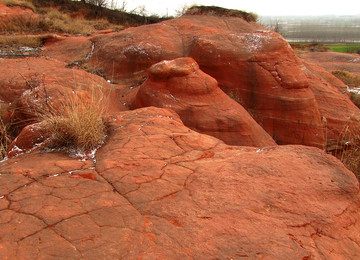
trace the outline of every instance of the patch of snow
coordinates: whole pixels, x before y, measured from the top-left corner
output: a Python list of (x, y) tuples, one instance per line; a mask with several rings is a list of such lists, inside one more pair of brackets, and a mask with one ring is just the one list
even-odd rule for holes
[(22, 52), (33, 52), (41, 50), (38, 48), (34, 48), (26, 46), (22, 46), (24, 47), (20, 47), (19, 50)]
[(360, 88), (351, 88), (348, 86), (347, 85), (347, 90), (349, 93), (360, 94)]
[(56, 177), (62, 174), (60, 173), (56, 174), (47, 176), (50, 178), (55, 177)]

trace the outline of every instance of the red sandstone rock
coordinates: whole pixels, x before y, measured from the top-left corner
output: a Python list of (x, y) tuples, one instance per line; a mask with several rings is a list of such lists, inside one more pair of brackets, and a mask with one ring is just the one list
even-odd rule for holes
[(131, 107), (136, 108), (152, 106), (168, 108), (172, 109), (179, 114), (185, 125), (198, 132), (208, 134), (218, 138), (231, 145), (262, 146), (276, 145), (272, 139), (256, 122), (247, 112), (243, 107), (225, 94), (219, 87), (215, 79), (202, 72), (199, 68), (198, 64), (191, 58), (179, 58), (171, 61), (163, 61), (152, 66), (149, 70), (149, 77), (139, 88)]
[(80, 64), (90, 57), (92, 52), (92, 44), (88, 37), (81, 36), (73, 37), (63, 37), (55, 36), (57, 37), (52, 37), (46, 40), (44, 47), (42, 49), (43, 54), (49, 57), (68, 63), (69, 65), (74, 64)]
[(11, 103), (9, 116), (18, 124), (22, 126), (31, 123), (43, 110), (47, 111), (49, 107), (56, 109), (78, 97), (83, 98), (91, 97), (97, 99), (104, 99), (104, 107), (110, 111), (117, 111), (126, 109), (118, 100), (118, 94), (123, 90), (121, 86), (110, 84), (100, 77), (78, 69), (65, 68), (66, 63), (47, 58), (26, 58), (24, 59), (4, 59), (0, 60), (0, 85), (3, 86), (0, 90), (0, 99), (5, 103)]
[(309, 53), (304, 53), (299, 56), (308, 62), (320, 66), (324, 68), (330, 72), (336, 70), (344, 70), (360, 76), (360, 55), (358, 54), (343, 53), (331, 52), (307, 52)]
[(10, 158), (28, 152), (41, 150), (47, 147), (50, 134), (46, 127), (47, 121), (41, 121), (43, 122), (36, 123), (29, 125), (25, 126), (20, 133), (12, 142), (9, 147), (7, 156)]
[(313, 65), (305, 62), (307, 70), (307, 74), (309, 78), (310, 87), (315, 95), (319, 108), (320, 113), (324, 120), (326, 120), (326, 125), (323, 126), (326, 130), (327, 144), (327, 150), (332, 150), (340, 148), (348, 140), (344, 139), (344, 135), (346, 128), (350, 128), (354, 136), (360, 136), (360, 115), (358, 107), (356, 107), (350, 99), (346, 90), (346, 85), (344, 84), (324, 69), (315, 65)]
[(309, 83), (304, 73), (304, 66), (288, 44), (279, 34), (266, 30), (255, 23), (250, 23), (240, 18), (232, 17), (200, 16), (186, 15), (180, 18), (166, 21), (159, 24), (134, 28), (110, 35), (99, 36), (94, 38), (95, 44), (94, 54), (89, 61), (89, 65), (102, 63), (106, 77), (111, 77), (119, 81), (137, 81), (146, 76), (146, 70), (152, 65), (162, 60), (169, 60), (179, 57), (189, 56), (195, 59), (201, 70), (213, 77), (218, 81), (220, 88), (242, 105), (265, 130), (280, 144), (301, 144), (324, 147), (324, 131), (314, 94), (308, 87)]
[(109, 118), (109, 136), (107, 142), (96, 154), (96, 160), (79, 160), (60, 153), (29, 153), (0, 163), (0, 258), (6, 259), (62, 258), (73, 259), (117, 259), (121, 258), (136, 259), (192, 259), (196, 258), (213, 259), (235, 259), (240, 257), (273, 259), (356, 259), (360, 251), (360, 209), (359, 184), (354, 175), (350, 172), (336, 159), (318, 149), (300, 146), (275, 146), (263, 149), (229, 146), (215, 138), (194, 132), (184, 126), (177, 114), (165, 109), (149, 107), (121, 113)]

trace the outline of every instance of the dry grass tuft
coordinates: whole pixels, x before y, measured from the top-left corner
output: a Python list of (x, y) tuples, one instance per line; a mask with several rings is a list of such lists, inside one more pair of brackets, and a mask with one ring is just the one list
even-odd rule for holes
[(104, 29), (115, 27), (105, 19), (92, 20), (88, 20), (81, 18), (73, 18), (67, 14), (62, 13), (55, 9), (51, 9), (43, 15), (25, 16), (15, 16), (8, 20), (4, 21), (0, 21), (0, 31), (4, 33), (35, 32), (59, 32), (72, 34), (76, 34), (89, 35), (97, 30)]
[(353, 74), (347, 71), (341, 70), (335, 70), (337, 71), (332, 71), (331, 73), (342, 81), (347, 85), (351, 87), (360, 87), (360, 77)]
[(10, 36), (0, 36), (0, 46), (5, 46), (20, 47), (25, 46), (33, 48), (35, 48), (39, 47), (43, 44), (44, 36), (28, 36), (16, 35), (12, 35)]
[(31, 9), (34, 12), (37, 10), (31, 1), (21, 0), (0, 0), (3, 3), (7, 6), (19, 6), (25, 8)]
[(226, 9), (221, 7), (213, 6), (192, 6), (185, 11), (185, 15), (210, 15), (222, 17), (236, 17), (241, 18), (248, 22), (255, 22), (259, 19), (258, 18), (257, 14), (253, 13), (250, 13), (243, 11), (231, 9)]
[(0, 135), (1, 139), (0, 146), (0, 160), (3, 160), (7, 154), (8, 149), (10, 144), (12, 140), (9, 133), (10, 129), (10, 125), (3, 120), (1, 116), (0, 121)]
[(103, 98), (98, 98), (94, 91), (90, 98), (88, 99), (81, 98), (77, 95), (70, 97), (70, 102), (62, 105), (62, 111), (48, 111), (41, 117), (48, 122), (48, 127), (52, 136), (51, 148), (71, 148), (83, 152), (97, 148), (104, 142), (106, 129), (103, 119), (104, 113), (104, 102)]
[(357, 131), (350, 126), (346, 126), (340, 135), (338, 142), (339, 149), (334, 152), (334, 156), (341, 160), (345, 166), (355, 174), (360, 181), (360, 140), (359, 131)]

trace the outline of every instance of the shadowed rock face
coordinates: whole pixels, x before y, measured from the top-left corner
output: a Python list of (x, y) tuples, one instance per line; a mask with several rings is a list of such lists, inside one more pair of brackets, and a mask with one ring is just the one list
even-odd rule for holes
[(96, 152), (96, 159), (81, 160), (57, 153), (31, 153), (0, 163), (1, 196), (0, 201), (0, 258), (30, 259), (54, 257), (72, 259), (92, 259), (145, 258), (152, 259), (235, 258), (239, 256), (287, 259), (313, 258), (318, 259), (356, 259), (359, 251), (359, 185), (356, 179), (339, 161), (315, 148), (296, 146), (276, 146), (264, 149), (228, 146), (215, 138), (194, 132), (184, 126), (177, 114), (166, 109), (150, 107), (122, 113), (109, 117), (109, 135), (107, 143)]
[(324, 132), (317, 103), (312, 91), (308, 88), (310, 84), (304, 72), (305, 68), (284, 39), (276, 33), (269, 31), (254, 23), (249, 23), (242, 19), (229, 17), (201, 16), (186, 15), (180, 18), (153, 25), (134, 28), (115, 34), (95, 37), (95, 50), (89, 64), (101, 64), (104, 68), (105, 76), (112, 77), (119, 81), (135, 81), (147, 75), (147, 70), (150, 66), (163, 60), (171, 60), (178, 57), (191, 56), (199, 65), (201, 70), (217, 80), (220, 88), (243, 106), (262, 127), (280, 144), (301, 144), (324, 147)]
[(149, 70), (149, 77), (139, 88), (131, 108), (138, 108), (148, 106), (164, 107), (172, 109), (179, 114), (185, 125), (201, 133), (209, 134), (218, 138), (231, 145), (262, 146), (276, 145), (272, 139), (256, 122), (247, 112), (243, 107), (225, 94), (218, 86), (216, 80), (201, 71), (197, 63), (191, 58), (180, 58), (170, 61), (163, 61), (152, 66)]

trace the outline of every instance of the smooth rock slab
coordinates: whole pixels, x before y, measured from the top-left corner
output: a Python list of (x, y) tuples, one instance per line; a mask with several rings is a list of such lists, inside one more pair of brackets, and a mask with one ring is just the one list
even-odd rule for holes
[(96, 159), (82, 160), (59, 153), (29, 153), (0, 163), (0, 255), (2, 259), (66, 258), (77, 259), (112, 259), (116, 258), (171, 259), (239, 259), (243, 257), (272, 259), (356, 259), (360, 253), (359, 220), (359, 181), (338, 160), (316, 148), (300, 146), (274, 146), (261, 149), (256, 148), (228, 146), (218, 139), (191, 131), (183, 125), (177, 114), (168, 110), (150, 107), (119, 114), (109, 117), (109, 136), (106, 144), (96, 152)]

